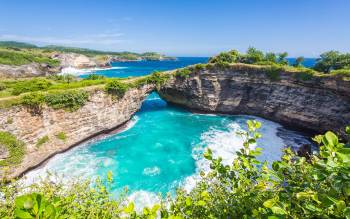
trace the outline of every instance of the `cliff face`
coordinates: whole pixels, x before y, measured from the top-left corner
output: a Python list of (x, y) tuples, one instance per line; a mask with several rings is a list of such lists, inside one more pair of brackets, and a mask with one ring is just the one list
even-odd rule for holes
[[(101, 90), (91, 89), (89, 101), (81, 108), (74, 112), (68, 112), (64, 110), (55, 110), (45, 106), (40, 114), (34, 114), (27, 108), (23, 106), (18, 106), (7, 109), (0, 109), (0, 130), (8, 132), (12, 134), (25, 143), (26, 154), (22, 162), (19, 166), (11, 168), (9, 177), (15, 177), (27, 170), (36, 166), (55, 154), (64, 151), (88, 138), (100, 133), (113, 129), (128, 121), (131, 117), (141, 106), (142, 102), (146, 97), (155, 87), (151, 85), (146, 85), (140, 88), (128, 90), (122, 99), (114, 99)], [(37, 143), (47, 135), (48, 141), (39, 146)], [(61, 137), (64, 135), (65, 139)]]
[(46, 76), (59, 73), (62, 69), (71, 67), (72, 68), (76, 68), (78, 69), (83, 68), (110, 67), (110, 60), (96, 57), (89, 57), (81, 54), (71, 53), (57, 53), (52, 55), (52, 58), (60, 61), (60, 65), (56, 67), (46, 64), (32, 63), (18, 66), (14, 65), (6, 65), (0, 64), (0, 78), (18, 78), (29, 77)]
[(239, 64), (223, 68), (213, 67), (195, 71), (190, 74), (187, 78), (178, 76), (171, 79), (159, 92), (160, 96), (169, 102), (190, 108), (191, 109), (209, 112), (232, 114), (249, 114), (258, 116), (272, 120), (292, 127), (319, 133), (329, 130), (343, 133), (344, 127), (350, 124), (350, 81), (348, 81), (333, 77), (313, 77), (304, 81), (298, 78), (299, 73), (285, 72), (279, 73), (278, 78), (271, 79), (271, 74), (262, 68)]
[(32, 63), (31, 64), (21, 65), (20, 66), (6, 65), (0, 64), (0, 78), (11, 78), (30, 77), (43, 76), (47, 76), (51, 74), (56, 73), (60, 71), (60, 67), (53, 67), (46, 64)]
[(89, 57), (81, 54), (71, 53), (58, 53), (51, 56), (55, 59), (58, 59), (60, 62), (60, 67), (63, 68), (71, 67), (76, 68), (85, 68), (104, 67), (109, 67), (111, 62), (107, 59), (99, 60), (98, 58), (94, 57)]

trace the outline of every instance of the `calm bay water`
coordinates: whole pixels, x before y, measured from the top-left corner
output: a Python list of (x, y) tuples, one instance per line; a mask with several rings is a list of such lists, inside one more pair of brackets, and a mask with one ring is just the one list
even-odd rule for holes
[[(271, 161), (281, 158), (282, 150), (285, 146), (299, 145), (310, 142), (300, 133), (288, 130), (276, 123), (256, 117), (241, 115), (237, 116), (202, 114), (196, 114), (174, 106), (169, 105), (159, 97), (156, 93), (152, 93), (143, 104), (141, 109), (134, 116), (128, 124), (126, 129), (121, 132), (87, 142), (65, 153), (57, 155), (46, 164), (43, 168), (35, 170), (27, 174), (28, 181), (35, 181), (41, 176), (45, 176), (47, 171), (53, 172), (66, 179), (73, 177), (94, 178), (98, 176), (106, 177), (108, 171), (112, 171), (114, 178), (112, 191), (116, 196), (127, 186), (130, 192), (130, 199), (134, 200), (142, 206), (149, 205), (157, 200), (156, 193), (174, 192), (176, 187), (182, 186), (189, 190), (193, 187), (198, 178), (199, 171), (209, 171), (209, 163), (203, 159), (202, 154), (206, 148), (211, 148), (215, 156), (221, 156), (226, 164), (232, 163), (236, 151), (242, 147), (242, 139), (234, 133), (240, 130), (245, 130), (247, 119), (256, 119), (264, 123), (261, 131), (263, 138), (258, 141), (257, 146), (263, 148), (263, 153), (258, 159)], [(206, 61), (206, 58), (196, 58), (192, 59), (186, 58), (172, 63), (167, 61), (157, 62), (136, 62), (114, 63), (114, 66), (123, 68), (95, 72), (111, 77), (121, 77), (145, 75), (155, 70), (167, 70)]]

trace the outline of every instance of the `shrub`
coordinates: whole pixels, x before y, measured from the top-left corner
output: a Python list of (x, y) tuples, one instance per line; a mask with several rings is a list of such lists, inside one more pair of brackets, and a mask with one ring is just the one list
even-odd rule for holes
[(350, 77), (350, 67), (346, 68), (337, 70), (332, 70), (331, 73), (333, 75), (339, 75), (343, 76)]
[(14, 121), (13, 118), (9, 117), (7, 117), (7, 119), (6, 123), (9, 124), (13, 124)]
[(42, 107), (42, 106), (45, 102), (45, 98), (44, 94), (43, 94), (39, 92), (32, 92), (34, 93), (29, 93), (22, 96), (21, 99), (21, 103), (26, 106), (32, 110), (32, 113), (37, 114), (41, 113)]
[(186, 68), (184, 68), (176, 70), (175, 75), (177, 77), (184, 78), (188, 78), (189, 76), (192, 72), (190, 69)]
[(268, 77), (273, 81), (281, 80), (280, 79), (280, 74), (283, 70), (283, 67), (276, 65), (271, 65), (270, 67), (269, 65), (265, 72)]
[(18, 95), (22, 93), (29, 92), (45, 90), (47, 90), (52, 84), (51, 82), (45, 79), (33, 79), (29, 80), (25, 80), (19, 81), (13, 85), (12, 95)]
[(7, 88), (5, 84), (1, 82), (0, 83), (0, 91), (2, 91), (6, 89)]
[(9, 156), (6, 158), (2, 160), (0, 160), (0, 167), (9, 166), (13, 166), (21, 163), (23, 157), (25, 152), (24, 143), (16, 139), (16, 137), (8, 132), (0, 131), (0, 145), (4, 147), (9, 152)]
[(302, 72), (298, 72), (294, 73), (294, 77), (297, 79), (304, 81), (306, 81), (311, 80), (314, 76), (313, 77), (314, 73), (311, 69), (306, 69)]
[(83, 79), (86, 80), (99, 80), (107, 78), (106, 77), (102, 75), (93, 74), (89, 74), (86, 78)]
[(57, 139), (64, 141), (66, 141), (67, 137), (65, 133), (63, 132), (59, 132), (56, 136)]
[(50, 92), (46, 95), (45, 96), (45, 101), (47, 105), (55, 109), (64, 109), (69, 111), (73, 111), (77, 110), (84, 105), (88, 101), (89, 95), (87, 91), (79, 90), (66, 90), (64, 91), (58, 91)]
[(39, 147), (49, 141), (49, 137), (47, 135), (43, 137), (38, 140), (36, 146)]
[(32, 53), (29, 51), (17, 51), (5, 49), (1, 49), (0, 52), (0, 64), (11, 65), (22, 65), (31, 63), (35, 62), (36, 63), (44, 63), (48, 64), (52, 66), (58, 66), (60, 62), (57, 60), (51, 59), (51, 58), (38, 53), (39, 54)]
[(108, 94), (114, 95), (118, 97), (118, 98), (122, 98), (126, 92), (129, 88), (129, 86), (128, 85), (124, 83), (119, 81), (120, 80), (113, 80), (105, 85), (105, 89)]
[(320, 55), (320, 57), (317, 61), (314, 67), (315, 70), (327, 73), (331, 72), (332, 70), (336, 70), (343, 69), (350, 65), (350, 53), (346, 53), (342, 54), (340, 52), (336, 51), (329, 51)]

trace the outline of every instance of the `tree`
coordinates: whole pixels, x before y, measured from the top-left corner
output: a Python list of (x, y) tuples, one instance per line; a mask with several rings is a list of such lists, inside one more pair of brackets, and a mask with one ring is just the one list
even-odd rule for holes
[(302, 64), (304, 61), (305, 60), (304, 57), (300, 56), (301, 57), (297, 57), (294, 64), (293, 65), (294, 67), (298, 67), (302, 66)]
[(327, 73), (328, 73), (332, 70), (333, 70), (337, 69), (338, 63), (340, 57), (340, 53), (337, 51), (329, 51), (320, 55), (320, 57), (317, 61), (314, 68), (315, 70), (320, 71)]
[(264, 53), (262, 51), (258, 50), (257, 49), (253, 47), (249, 47), (246, 54), (245, 62), (249, 64), (252, 64), (263, 61), (264, 59)]
[(279, 64), (286, 65), (288, 65), (288, 62), (286, 58), (288, 55), (288, 53), (287, 52), (283, 52), (283, 53), (278, 54), (278, 58), (277, 59)]
[(265, 62), (266, 61), (274, 63), (276, 63), (277, 59), (277, 57), (275, 53), (269, 52), (271, 53), (266, 53), (265, 56), (264, 60), (265, 58)]

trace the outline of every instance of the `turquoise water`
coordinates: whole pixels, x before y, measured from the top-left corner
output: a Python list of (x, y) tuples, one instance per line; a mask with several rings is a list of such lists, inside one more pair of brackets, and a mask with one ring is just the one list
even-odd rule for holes
[[(157, 93), (152, 93), (144, 102), (141, 108), (121, 132), (97, 138), (80, 145), (67, 152), (55, 156), (42, 168), (30, 172), (26, 175), (29, 183), (47, 175), (47, 171), (54, 173), (61, 179), (80, 177), (85, 178), (106, 177), (108, 170), (113, 173), (114, 180), (112, 186), (112, 191), (116, 196), (122, 191), (124, 187), (128, 187), (130, 194), (129, 198), (143, 206), (153, 203), (157, 200), (156, 193), (174, 193), (176, 187), (183, 186), (187, 191), (192, 188), (198, 179), (199, 171), (209, 172), (209, 163), (201, 156), (206, 148), (210, 148), (216, 157), (221, 156), (225, 164), (231, 164), (235, 156), (235, 152), (242, 147), (242, 140), (235, 132), (245, 129), (247, 119), (257, 119), (263, 123), (261, 130), (263, 138), (259, 139), (257, 146), (263, 148), (263, 153), (258, 159), (272, 161), (280, 159), (283, 149), (287, 146), (297, 146), (310, 142), (300, 133), (288, 130), (276, 123), (256, 117), (241, 115), (234, 116), (222, 115), (200, 114), (192, 113), (184, 109), (169, 105), (158, 97)], [(155, 70), (166, 70), (206, 61), (206, 58), (184, 58), (174, 62), (165, 61), (159, 62), (136, 62), (114, 63), (118, 68), (96, 72), (111, 77), (124, 77), (148, 74)]]
[[(209, 171), (209, 163), (203, 159), (202, 154), (205, 148), (211, 148), (215, 156), (222, 156), (225, 163), (229, 164), (234, 160), (235, 151), (242, 147), (242, 140), (235, 133), (239, 130), (245, 129), (247, 119), (256, 119), (263, 122), (262, 132), (263, 138), (259, 140), (258, 145), (264, 149), (263, 155), (258, 159), (271, 161), (279, 159), (281, 155), (281, 150), (286, 146), (286, 142), (280, 135), (288, 135), (288, 142), (308, 142), (302, 134), (287, 130), (276, 123), (252, 116), (233, 116), (202, 114), (195, 114), (183, 109), (169, 105), (165, 101), (161, 100), (157, 94), (153, 92), (143, 104), (141, 110), (134, 116), (125, 129), (121, 132), (90, 141), (62, 154), (56, 156), (47, 163), (43, 168), (31, 172), (26, 176), (31, 180), (35, 180), (39, 176), (45, 176), (47, 171), (53, 172), (62, 177), (67, 178), (74, 177), (93, 178), (97, 176), (106, 177), (108, 171), (112, 171), (114, 178), (112, 189), (116, 195), (127, 186), (133, 199), (145, 202), (145, 197), (155, 199), (155, 194), (160, 193), (174, 192), (176, 187), (183, 186), (188, 190), (192, 188), (198, 178), (198, 170)], [(153, 202), (149, 200), (145, 203)]]

